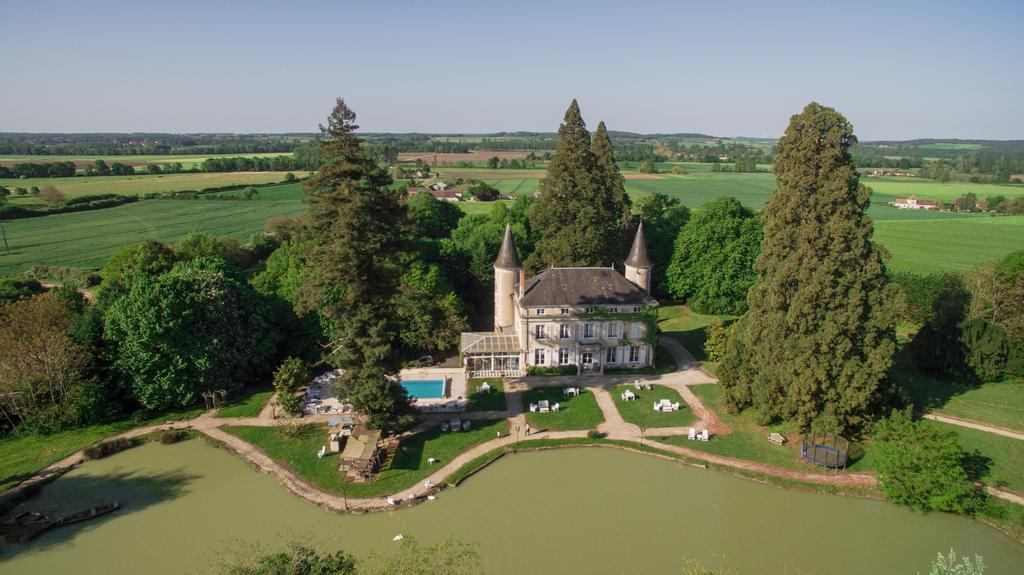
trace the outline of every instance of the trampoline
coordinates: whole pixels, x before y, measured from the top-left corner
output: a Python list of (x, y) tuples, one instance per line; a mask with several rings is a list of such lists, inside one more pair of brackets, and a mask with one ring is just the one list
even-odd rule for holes
[(808, 434), (803, 436), (801, 451), (802, 458), (813, 464), (831, 469), (845, 469), (848, 460), (849, 442), (844, 438), (835, 434)]

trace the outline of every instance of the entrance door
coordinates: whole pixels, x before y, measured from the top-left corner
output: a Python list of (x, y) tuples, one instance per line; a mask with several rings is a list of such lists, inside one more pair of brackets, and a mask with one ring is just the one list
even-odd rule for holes
[(587, 367), (591, 367), (593, 364), (593, 352), (582, 352), (582, 364)]

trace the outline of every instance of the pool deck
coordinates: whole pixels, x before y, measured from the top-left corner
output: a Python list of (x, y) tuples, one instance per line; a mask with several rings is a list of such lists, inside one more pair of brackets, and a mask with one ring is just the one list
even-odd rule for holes
[(441, 405), (460, 398), (464, 400), (468, 397), (467, 379), (465, 369), (461, 367), (457, 368), (446, 368), (435, 367), (431, 368), (414, 368), (404, 369), (399, 373), (401, 380), (434, 380), (443, 379), (445, 383), (444, 398), (419, 398), (416, 402), (417, 406), (432, 405)]

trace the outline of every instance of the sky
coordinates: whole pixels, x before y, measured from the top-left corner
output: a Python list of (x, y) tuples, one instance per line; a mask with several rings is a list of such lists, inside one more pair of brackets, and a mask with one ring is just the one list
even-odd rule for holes
[(555, 131), (570, 100), (576, 98), (591, 129), (604, 119), (609, 129), (647, 133), (693, 132), (722, 136), (778, 137), (791, 116), (812, 100), (836, 108), (852, 122), (860, 140), (935, 138), (1024, 139), (1024, 74), (1019, 67), (1024, 51), (1024, 1), (791, 2), (787, 1), (536, 1), (498, 2), (422, 1), (203, 1), (148, 2), (1, 0), (0, 5), (0, 132), (312, 132), (324, 121), (336, 97), (343, 97), (356, 112), (363, 132), (480, 133), (502, 131)]

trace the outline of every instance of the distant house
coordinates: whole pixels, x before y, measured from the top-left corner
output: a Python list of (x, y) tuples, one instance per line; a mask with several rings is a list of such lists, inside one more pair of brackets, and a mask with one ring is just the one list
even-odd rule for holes
[(431, 190), (439, 191), (440, 190), (444, 190), (448, 189), (449, 186), (444, 182), (443, 181), (439, 181), (429, 186)]
[(456, 202), (460, 200), (463, 194), (454, 190), (446, 189), (436, 190), (432, 188), (412, 187), (408, 187), (406, 190), (406, 195), (407, 199), (411, 199), (415, 195), (420, 192), (428, 192), (436, 198), (443, 201), (452, 202)]
[(929, 210), (938, 209), (938, 205), (934, 200), (920, 199), (913, 195), (907, 198), (898, 199), (888, 203), (890, 205), (900, 209), (920, 209)]

